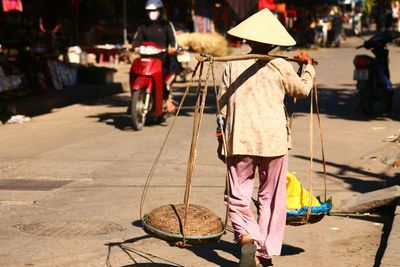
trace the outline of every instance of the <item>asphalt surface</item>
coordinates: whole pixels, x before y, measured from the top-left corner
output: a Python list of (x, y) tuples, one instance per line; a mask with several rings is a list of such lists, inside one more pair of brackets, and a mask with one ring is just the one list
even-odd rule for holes
[[(126, 110), (129, 100), (129, 92), (120, 93), (53, 109), (48, 113), (33, 117), (31, 122), (0, 125), (0, 239), (0, 266), (236, 266), (241, 251), (234, 243), (230, 228), (218, 243), (209, 246), (179, 249), (149, 235), (140, 227), (139, 206), (144, 183), (169, 128), (158, 125), (149, 125), (139, 132), (133, 132)], [(274, 266), (380, 266), (381, 261), (390, 266), (400, 266), (400, 261), (393, 260), (400, 245), (399, 238), (390, 238), (398, 232), (398, 227), (391, 227), (392, 210), (365, 214), (340, 214), (341, 202), (357, 195), (399, 183), (399, 171), (389, 164), (399, 156), (398, 143), (388, 141), (388, 137), (400, 134), (399, 122), (400, 118), (399, 90), (396, 90), (394, 107), (391, 113), (365, 117), (357, 108), (357, 96), (352, 76), (354, 55), (368, 52), (354, 49), (362, 40), (350, 38), (340, 49), (325, 48), (307, 51), (318, 60), (317, 73), (327, 167), (327, 195), (333, 197), (334, 213), (315, 224), (296, 227), (287, 226), (281, 257), (273, 258)], [(144, 212), (165, 204), (182, 203), (193, 118), (193, 95), (191, 95), (173, 129), (151, 183), (144, 206)], [(225, 166), (216, 158), (215, 121), (212, 89), (210, 91), (200, 137), (191, 198), (191, 202), (207, 207), (223, 219), (225, 212), (223, 200)], [(296, 105), (293, 129), (294, 148), (290, 153), (289, 170), (295, 173), (307, 189), (309, 184), (309, 100), (302, 100)], [(315, 125), (315, 160), (313, 166), (313, 188), (316, 195), (324, 195), (320, 149), (317, 129)], [(392, 79), (397, 88), (400, 84), (400, 47), (390, 46)], [(128, 66), (120, 65), (116, 78), (126, 88)], [(176, 83), (174, 98), (179, 101), (184, 85)], [(222, 65), (216, 65), (216, 78), (220, 77)], [(280, 52), (284, 55), (292, 55), (298, 51)], [(245, 53), (244, 49), (235, 49), (234, 53)], [(171, 125), (172, 117), (166, 121)]]

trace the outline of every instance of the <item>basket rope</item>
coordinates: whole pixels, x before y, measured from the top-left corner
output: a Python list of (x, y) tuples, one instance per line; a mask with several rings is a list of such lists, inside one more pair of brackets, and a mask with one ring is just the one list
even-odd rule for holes
[(320, 140), (322, 161), (323, 165), (323, 170), (324, 192), (324, 202), (327, 198), (327, 192), (326, 169), (326, 164), (324, 147), (324, 143), (322, 125), (320, 115), (318, 98), (318, 94), (317, 81), (314, 77), (313, 85), (312, 89), (310, 93), (310, 117), (309, 121), (310, 149), (310, 170), (309, 189), (310, 195), (309, 199), (309, 203), (307, 211), (305, 223), (307, 224), (311, 215), (312, 203), (313, 181), (313, 169), (314, 151), (313, 147), (314, 133), (314, 110), (313, 108), (315, 100), (315, 109), (317, 117), (319, 134)]
[(191, 78), (186, 88), (183, 96), (179, 105), (175, 116), (174, 119), (171, 124), (165, 137), (161, 147), (153, 162), (152, 166), (147, 177), (142, 193), (140, 205), (140, 217), (142, 221), (143, 219), (143, 210), (144, 202), (146, 198), (148, 189), (156, 168), (158, 164), (160, 157), (164, 149), (168, 139), (175, 124), (178, 116), (182, 108), (184, 102), (188, 94), (194, 78), (200, 65), (201, 65), (199, 61), (196, 65)]
[(321, 153), (323, 164), (323, 169), (324, 187), (324, 201), (328, 200), (327, 199), (327, 193), (326, 170), (326, 164), (324, 147), (324, 143), (322, 125), (320, 115), (319, 107), (318, 96), (317, 80), (315, 78), (314, 82), (314, 86), (313, 86), (315, 101), (315, 105), (317, 116), (319, 133), (320, 139), (321, 149)]
[(307, 212), (306, 217), (306, 225), (309, 221), (309, 218), (311, 214), (312, 203), (313, 185), (313, 164), (314, 152), (313, 145), (314, 135), (313, 128), (314, 130), (313, 123), (313, 97), (314, 95), (313, 90), (314, 92), (313, 88), (310, 93), (310, 106), (309, 127), (309, 135), (310, 143), (309, 141), (310, 155), (310, 164), (309, 193), (309, 203)]
[[(225, 185), (227, 198), (226, 201), (226, 210), (225, 217), (224, 230), (227, 228), (229, 212), (230, 202), (230, 192), (231, 190), (229, 181), (229, 177), (231, 174), (227, 164), (226, 163), (226, 187)], [(214, 90), (214, 92), (216, 100), (216, 107), (217, 121), (220, 115), (221, 117), (221, 111), (218, 97), (218, 93), (215, 76), (214, 69), (214, 64), (211, 64), (212, 71), (212, 75)], [(226, 153), (225, 154), (225, 162), (227, 163), (227, 155), (229, 155), (228, 150), (225, 133), (225, 132), (222, 128), (221, 135), (224, 149)], [(212, 58), (212, 62), (214, 63), (214, 58)]]
[[(209, 63), (203, 87), (201, 85), (201, 75), (199, 75), (199, 80), (198, 89), (196, 97), (195, 115), (194, 118), (192, 140), (191, 145), (191, 149), (189, 157), (186, 181), (184, 204), (186, 205), (185, 213), (183, 223), (183, 234), (182, 232), (183, 240), (179, 245), (184, 246), (186, 245), (187, 224), (187, 220), (189, 209), (189, 203), (192, 181), (193, 172), (196, 160), (199, 135), (203, 117), (205, 105), (208, 89), (208, 81), (211, 75), (213, 83), (216, 100), (216, 116), (220, 115), (220, 108), (217, 95), (217, 89), (214, 70), (214, 57), (210, 56), (207, 56), (207, 60)], [(229, 200), (229, 192), (230, 192), (228, 171), (226, 177), (226, 186), (228, 194), (226, 210), (225, 215), (225, 220), (222, 232), (224, 232), (226, 228), (228, 222)], [(223, 140), (223, 144), (225, 149), (227, 148), (225, 136), (222, 131)], [(202, 61), (201, 68), (204, 66)]]
[[(140, 217), (143, 221), (143, 209), (148, 189), (161, 155), (181, 110), (184, 102), (193, 82), (193, 80), (196, 75), (198, 69), (199, 69), (198, 84), (196, 95), (195, 113), (193, 123), (191, 144), (189, 157), (187, 167), (184, 200), (185, 209), (184, 218), (182, 224), (182, 241), (175, 243), (180, 246), (187, 246), (186, 241), (188, 218), (190, 199), (190, 195), (192, 187), (192, 179), (194, 171), (196, 156), (197, 158), (197, 150), (200, 130), (203, 118), (207, 93), (208, 79), (212, 76), (215, 92), (217, 92), (214, 71), (214, 62), (213, 57), (207, 57), (209, 63), (205, 79), (203, 79), (204, 62), (198, 62), (192, 74), (192, 76), (186, 88), (183, 96), (179, 105), (173, 121), (170, 127), (159, 151), (154, 161), (146, 180), (142, 194), (140, 206)], [(222, 232), (224, 232), (227, 225), (229, 203), (226, 210), (225, 221)], [(217, 115), (220, 111), (218, 101), (217, 102)], [(226, 146), (225, 141), (224, 142), (224, 146)]]
[[(187, 221), (189, 209), (189, 202), (192, 184), (192, 180), (197, 154), (197, 150), (200, 130), (203, 118), (206, 97), (207, 95), (207, 86), (210, 75), (211, 67), (210, 69), (211, 61), (207, 72), (203, 87), (202, 86), (202, 82), (201, 75), (199, 75), (199, 85), (197, 89), (195, 111), (193, 123), (193, 129), (190, 152), (189, 157), (187, 169), (186, 181), (184, 203), (186, 206), (184, 215), (183, 226), (183, 238), (182, 242), (184, 246), (186, 243), (187, 225)], [(203, 69), (203, 63), (200, 68)]]

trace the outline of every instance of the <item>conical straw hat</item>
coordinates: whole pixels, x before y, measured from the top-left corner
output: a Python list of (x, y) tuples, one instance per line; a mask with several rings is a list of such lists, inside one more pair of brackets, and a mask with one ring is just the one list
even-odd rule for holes
[(296, 44), (296, 42), (277, 18), (269, 9), (266, 8), (259, 11), (228, 31), (230, 35), (245, 39), (268, 44), (284, 46), (292, 46)]

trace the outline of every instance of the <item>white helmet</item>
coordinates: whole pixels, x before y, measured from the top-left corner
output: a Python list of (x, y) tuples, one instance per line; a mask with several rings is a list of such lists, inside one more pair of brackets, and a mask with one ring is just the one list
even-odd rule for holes
[(148, 10), (155, 10), (163, 8), (163, 2), (160, 0), (149, 0), (146, 2), (145, 9)]

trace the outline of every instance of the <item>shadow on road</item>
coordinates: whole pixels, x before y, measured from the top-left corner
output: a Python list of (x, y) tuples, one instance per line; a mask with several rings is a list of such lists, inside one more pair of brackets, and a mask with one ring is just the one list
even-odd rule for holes
[[(156, 238), (150, 235), (145, 235), (143, 236), (137, 237), (121, 242), (107, 243), (104, 245), (108, 246), (108, 254), (106, 260), (107, 267), (113, 266), (111, 260), (112, 248), (118, 248), (124, 252), (132, 263), (124, 266), (184, 266), (180, 264), (160, 257), (152, 253), (149, 253), (133, 247), (131, 245), (139, 241), (150, 238)], [(236, 266), (240, 257), (240, 245), (222, 240), (220, 241), (206, 246), (190, 247), (184, 248), (199, 257), (205, 259), (205, 260), (218, 266)], [(301, 248), (292, 246), (287, 244), (283, 244), (281, 255), (286, 256), (296, 255), (305, 251)], [(230, 254), (238, 260), (233, 261), (225, 258), (219, 255), (218, 251)], [(141, 227), (141, 220), (137, 220), (131, 223), (136, 227)], [(138, 263), (145, 261), (148, 263)]]
[[(399, 84), (397, 84), (393, 101), (393, 107), (391, 113), (382, 113), (380, 109), (379, 103), (375, 104), (373, 115), (369, 116), (365, 116), (360, 110), (357, 92), (354, 88), (355, 84), (340, 84), (338, 88), (329, 88), (320, 84), (318, 91), (320, 113), (326, 115), (330, 118), (335, 118), (358, 121), (383, 120), (391, 119), (400, 122), (400, 93)], [(97, 114), (89, 117), (98, 118), (98, 122), (105, 123), (118, 129), (123, 130), (132, 130), (130, 116), (126, 111), (129, 105), (131, 100), (129, 95), (113, 95), (115, 96), (101, 98), (84, 103), (88, 105), (106, 105), (112, 107), (127, 107), (123, 112), (109, 112)], [(195, 105), (197, 85), (191, 87), (188, 95), (182, 107), (180, 116), (193, 116)], [(215, 90), (213, 86), (208, 86), (208, 92), (206, 102), (205, 113), (212, 114), (216, 113), (216, 107)], [(303, 116), (309, 113), (310, 106), (309, 99), (299, 99), (294, 108), (295, 116)], [(174, 102), (178, 105), (182, 99), (185, 89), (185, 83), (174, 88), (173, 97)], [(293, 112), (293, 107), (289, 98), (286, 102), (289, 112)], [(150, 120), (147, 126), (154, 126), (159, 125), (155, 121)]]
[(342, 214), (332, 213), (331, 215), (333, 216), (363, 220), (374, 223), (379, 223), (383, 224), (382, 232), (381, 237), (380, 243), (375, 256), (375, 261), (373, 267), (377, 267), (381, 266), (381, 261), (387, 246), (387, 243), (392, 226), (394, 210), (395, 210), (395, 205), (384, 206), (376, 210), (381, 215), (376, 215), (372, 216), (368, 214)]
[[(114, 247), (123, 251), (132, 263), (124, 266), (166, 266), (184, 266), (180, 264), (160, 257), (152, 253), (149, 253), (128, 245), (144, 239), (151, 238), (150, 234), (139, 237), (130, 239), (123, 242), (109, 243), (105, 244), (108, 248), (108, 254), (106, 259), (106, 263), (109, 267), (113, 266), (110, 259)], [(190, 251), (197, 256), (206, 260), (218, 266), (236, 266), (240, 257), (240, 247), (239, 245), (221, 240), (218, 242), (211, 245), (200, 247), (189, 247), (184, 249)], [(285, 244), (283, 244), (281, 256), (290, 256), (302, 253), (304, 249)], [(234, 261), (224, 258), (218, 254), (218, 251), (228, 253), (234, 256), (238, 260)], [(146, 263), (138, 263), (140, 262), (147, 261)]]
[[(343, 181), (351, 186), (349, 190), (357, 192), (364, 193), (380, 189), (385, 187), (389, 187), (400, 183), (400, 172), (394, 175), (388, 175), (384, 173), (375, 173), (358, 168), (343, 164), (334, 163), (334, 162), (327, 161), (326, 164), (339, 170), (335, 173), (327, 173), (327, 177), (333, 177)], [(307, 161), (311, 160), (309, 158), (301, 155), (292, 155), (296, 158)], [(361, 177), (376, 178), (379, 180), (365, 180)], [(322, 164), (322, 160), (318, 159), (314, 159), (314, 163), (315, 162)], [(353, 175), (348, 177), (345, 173), (352, 173)], [(355, 178), (355, 174), (360, 175), (360, 178)], [(318, 173), (321, 175), (324, 173), (320, 172)]]
[[(131, 131), (133, 130), (130, 116), (127, 111), (131, 103), (131, 99), (129, 95), (118, 95), (105, 98), (103, 98), (88, 102), (87, 105), (106, 105), (110, 107), (122, 107), (127, 108), (122, 112), (107, 112), (89, 116), (89, 118), (98, 118), (98, 122), (104, 123), (124, 131)], [(196, 95), (197, 87), (191, 87), (180, 112), (178, 116), (193, 116), (196, 103)], [(216, 110), (215, 88), (209, 85), (205, 105), (204, 114), (215, 114)], [(178, 106), (184, 95), (185, 87), (178, 87), (174, 89), (173, 96), (173, 100), (177, 106)], [(159, 120), (150, 118), (146, 122), (146, 127), (150, 126), (159, 126)], [(170, 119), (175, 115), (169, 115)]]
[(171, 267), (182, 266), (180, 265), (174, 265), (158, 263), (137, 263), (135, 264), (124, 265), (121, 267), (129, 267), (133, 266), (140, 267), (140, 266), (147, 267), (153, 266), (162, 267)]
[[(117, 248), (124, 252), (132, 263), (124, 266), (177, 266), (184, 266), (179, 264), (175, 263), (157, 256), (151, 253), (148, 253), (139, 249), (128, 246), (128, 245), (151, 237), (150, 235), (145, 235), (138, 237), (134, 238), (121, 242), (107, 243), (104, 245), (108, 246), (108, 252), (106, 260), (106, 264), (108, 267), (112, 267), (111, 259), (112, 249)], [(146, 260), (149, 263), (139, 263), (137, 259), (138, 258), (142, 259), (140, 261)]]
[[(238, 244), (227, 242), (222, 240), (217, 243), (205, 247), (201, 247), (187, 248), (196, 255), (218, 266), (236, 266), (239, 260), (241, 252), (240, 251), (240, 247)], [(301, 248), (292, 246), (287, 244), (283, 244), (282, 249), (281, 256), (287, 256), (296, 255), (305, 251)], [(232, 255), (237, 258), (237, 261), (233, 261), (225, 259), (218, 255), (218, 250)]]
[[(395, 94), (393, 100), (393, 107), (391, 113), (383, 113), (379, 102), (375, 103), (373, 112), (371, 116), (367, 116), (361, 113), (357, 92), (353, 87), (356, 85), (348, 84), (342, 84), (340, 88), (330, 88), (322, 86), (319, 86), (318, 91), (319, 107), (320, 113), (326, 115), (330, 118), (336, 118), (359, 121), (382, 120), (390, 119), (398, 121), (400, 120), (400, 97), (399, 89), (395, 90)], [(299, 99), (294, 110), (295, 116), (301, 113), (309, 114), (310, 106), (309, 99)], [(290, 103), (289, 106), (289, 111), (292, 111)], [(398, 84), (396, 88), (400, 88)]]

